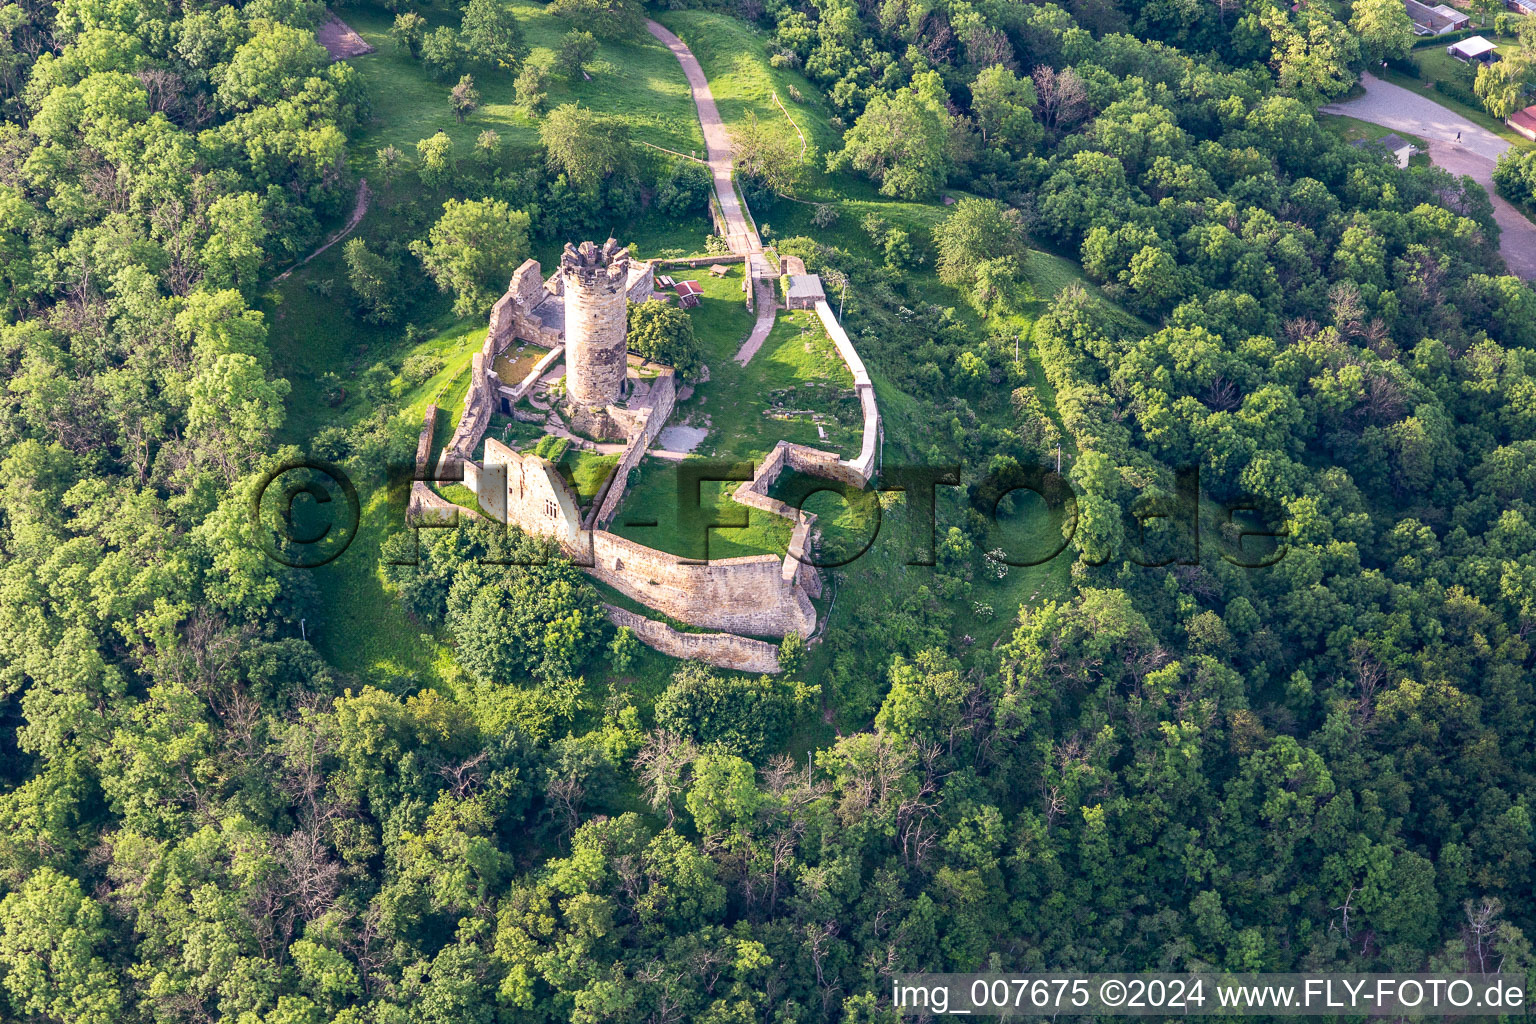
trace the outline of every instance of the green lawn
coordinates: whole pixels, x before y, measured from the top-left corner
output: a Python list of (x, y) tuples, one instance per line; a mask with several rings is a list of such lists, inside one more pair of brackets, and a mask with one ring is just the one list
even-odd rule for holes
[(575, 491), (581, 504), (588, 505), (598, 494), (618, 463), (619, 455), (606, 455), (579, 449), (568, 449), (557, 465), (562, 476)]
[(724, 363), (730, 361), (751, 330), (755, 317), (746, 307), (742, 284), (745, 271), (744, 264), (730, 264), (724, 277), (717, 278), (708, 273), (708, 268), (671, 267), (658, 269), (658, 273), (665, 273), (679, 280), (697, 280), (702, 290), (701, 302), (690, 313), (695, 335), (701, 346), (703, 359), (712, 374)]
[[(397, 376), (390, 384), (400, 403), (399, 418), (411, 433), (418, 432), (428, 403), (440, 404), (434, 440), (434, 457), (451, 434), (467, 394), (469, 361), (483, 340), (484, 322), (454, 319), (444, 299), (434, 293), (419, 307), (419, 319), (427, 328), (413, 344), (403, 328), (367, 325), (351, 315), (339, 245), (268, 290), (259, 304), (270, 324), (269, 339), (275, 370), (292, 385), (279, 441), (309, 453), (313, 438), (324, 426), (351, 424), (371, 416), (376, 410), (360, 392), (361, 377), (379, 361), (397, 372), (411, 354), (428, 354), (443, 360), (442, 368), (426, 381), (411, 386)], [(308, 627), (319, 648), (339, 667), (371, 681), (412, 677), (429, 684), (440, 684), (446, 651), (422, 626), (409, 620), (385, 588), (378, 572), (380, 547), (389, 534), (404, 527), (404, 493), (387, 494), (384, 484), (389, 473), (406, 467), (369, 466), (367, 478), (354, 481), (361, 495), (361, 521), (356, 540), (337, 560), (311, 571), (325, 613)], [(325, 373), (335, 374), (347, 396), (338, 406), (325, 400)]]
[[(417, 141), (444, 130), (453, 138), (458, 153), (468, 153), (480, 131), (492, 127), (508, 144), (530, 146), (538, 142), (538, 121), (515, 108), (514, 72), (503, 68), (472, 70), (483, 104), (461, 125), (455, 120), (447, 99), (452, 83), (433, 80), (424, 65), (397, 51), (388, 34), (394, 15), (382, 10), (352, 7), (345, 10), (345, 18), (378, 52), (352, 60), (367, 81), (373, 104), (373, 120), (353, 148), (353, 163), (368, 168), (377, 149), (391, 144), (413, 157)], [(618, 116), (630, 126), (633, 138), (683, 152), (703, 148), (702, 135), (687, 84), (676, 58), (646, 33), (633, 43), (602, 43), (589, 72), (592, 80), (574, 84), (554, 80), (547, 96), (550, 107), (571, 102)], [(518, 2), (510, 4), (531, 46), (530, 60), (549, 62), (569, 25), (545, 12), (543, 5)], [(458, 15), (429, 6), (422, 11), (433, 27), (444, 23), (457, 27)]]
[[(781, 439), (847, 454), (857, 454), (861, 429), (852, 377), (815, 314), (809, 311), (781, 311), (769, 336), (745, 368), (731, 359), (711, 364), (711, 379), (673, 414), (701, 426), (707, 424), (710, 432), (695, 453), (717, 458), (751, 460), (763, 458)], [(827, 437), (822, 439), (811, 416), (788, 414), (820, 409)]]
[[(693, 514), (679, 491), (678, 461), (647, 456), (636, 469), (611, 528), (614, 533), (642, 544), (686, 558), (711, 560), (749, 555), (772, 554), (782, 556), (787, 550), (792, 528), (788, 519), (738, 504), (731, 496), (739, 482), (700, 482), (698, 510)], [(709, 523), (734, 524), (726, 527), (708, 528)]]

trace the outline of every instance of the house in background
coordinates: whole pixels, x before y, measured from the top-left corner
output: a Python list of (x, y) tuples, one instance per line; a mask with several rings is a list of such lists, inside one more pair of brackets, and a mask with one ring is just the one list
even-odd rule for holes
[(1513, 130), (1524, 137), (1536, 142), (1536, 104), (1523, 109), (1512, 114), (1506, 119), (1506, 124)]
[(1414, 0), (1404, 0), (1406, 10), (1412, 22), (1415, 34), (1423, 36), (1439, 35), (1467, 28), (1470, 24), (1470, 16), (1443, 3), (1432, 7)]
[(1499, 60), (1496, 45), (1479, 34), (1447, 46), (1447, 53), (1465, 63), (1477, 62), (1491, 64)]
[(1351, 143), (1354, 147), (1376, 152), (1393, 161), (1398, 168), (1406, 168), (1412, 155), (1417, 151), (1417, 146), (1392, 132), (1377, 139), (1359, 139)]
[(1536, 0), (1506, 0), (1506, 7), (1513, 12), (1526, 15), (1536, 16)]

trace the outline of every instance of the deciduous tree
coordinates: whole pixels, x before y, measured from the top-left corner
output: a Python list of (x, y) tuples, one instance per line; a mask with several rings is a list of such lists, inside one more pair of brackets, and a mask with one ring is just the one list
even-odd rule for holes
[(427, 239), (412, 242), (410, 248), (442, 291), (454, 295), (454, 311), (461, 316), (483, 316), (504, 288), (513, 270), (528, 255), (529, 214), (511, 209), (504, 201), (489, 198), (475, 201), (447, 200), (442, 214), (430, 230)]

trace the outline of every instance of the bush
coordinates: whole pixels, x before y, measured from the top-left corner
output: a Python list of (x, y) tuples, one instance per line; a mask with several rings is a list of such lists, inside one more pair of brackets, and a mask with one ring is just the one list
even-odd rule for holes
[(404, 362), (401, 373), (402, 378), (412, 385), (418, 385), (428, 380), (442, 370), (445, 364), (443, 359), (435, 355), (424, 353), (420, 353), (408, 357)]
[(609, 626), (594, 588), (569, 562), (552, 558), (546, 565), (479, 572), (462, 570), (454, 581), (448, 596), (448, 625), (457, 647), (459, 664), (482, 681), (526, 685), (529, 676), (543, 682), (556, 682), (577, 673), (590, 656), (604, 645)]
[(1418, 38), (1412, 45), (1413, 49), (1427, 48), (1433, 46), (1448, 46), (1453, 43), (1480, 34), (1483, 29), (1466, 29), (1440, 35)]
[(1434, 84), (1434, 90), (1439, 93), (1479, 111), (1483, 109), (1481, 101), (1476, 95), (1471, 88), (1456, 82), (1444, 80), (1436, 80)]
[(673, 682), (655, 703), (655, 721), (659, 728), (692, 736), (704, 745), (719, 743), (746, 759), (757, 760), (781, 745), (798, 716), (813, 704), (817, 690), (770, 677), (719, 676), (701, 663), (688, 663), (674, 675)]
[(656, 202), (658, 210), (670, 216), (680, 217), (707, 209), (711, 185), (710, 177), (704, 165), (682, 160), (675, 163), (657, 195)]
[(1499, 194), (1514, 204), (1529, 210), (1536, 209), (1536, 151), (1511, 149), (1500, 158), (1493, 173), (1493, 180)]

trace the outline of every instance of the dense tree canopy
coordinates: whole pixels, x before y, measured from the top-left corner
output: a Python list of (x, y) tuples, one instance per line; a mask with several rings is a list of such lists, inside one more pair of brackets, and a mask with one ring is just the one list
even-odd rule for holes
[[(720, 105), (739, 141), (743, 189), (789, 196), (759, 228), (824, 279), (879, 393), (883, 466), (964, 464), (962, 485), (937, 487), (932, 566), (877, 551), (825, 574), (818, 633), (779, 646), (787, 671), (767, 678), (668, 660), (607, 620), (626, 601), (545, 546), (480, 516), (461, 489), (458, 529), (404, 529), (405, 485), (427, 408), (449, 416), (494, 300), (521, 259), (621, 226), (703, 249), (707, 174), (630, 143), (664, 130), (631, 109), (597, 109), (583, 92), (649, 39), (638, 4), (557, 0), (537, 38), (564, 41), (556, 81), (525, 55), (505, 6), (385, 12), (406, 70), (426, 127), (374, 122), (363, 72), (319, 48), (320, 2), (271, 0), (203, 8), (72, 0), (0, 7), (0, 950), (0, 1018), (28, 1022), (311, 1022), (890, 1021), (889, 978), (918, 970), (1532, 971), (1536, 690), (1536, 293), (1503, 265), (1491, 202), (1478, 184), (1431, 166), (1395, 167), (1316, 114), (1373, 60), (1401, 56), (1401, 6), (1358, 0), (1347, 24), (1319, 4), (764, 3), (664, 20), (757, 33), (751, 55), (810, 94), (794, 114), (835, 151), (802, 166), (782, 129)], [(264, 556), (252, 507), (270, 469), (319, 457), (366, 484), (363, 529), (336, 576), (289, 569)], [(630, 310), (631, 347), (688, 373), (716, 338), (723, 299), (692, 314), (654, 302)], [(450, 120), (450, 86), (468, 72), (499, 103), (533, 69), (524, 111), (462, 129)], [(1536, 159), (1521, 149), (1498, 163), (1499, 190), (1536, 208)], [(1479, 88), (1497, 106), (1519, 91), (1515, 58)], [(340, 592), (384, 597), (359, 627)], [(1049, 525), (1024, 540), (1002, 528), (1035, 509)], [(363, 659), (334, 639), (346, 629), (384, 652)], [(514, 444), (527, 424), (500, 414), (490, 429)], [(363, 207), (345, 240), (301, 264)], [(1026, 566), (1029, 543), (1060, 558)]]

